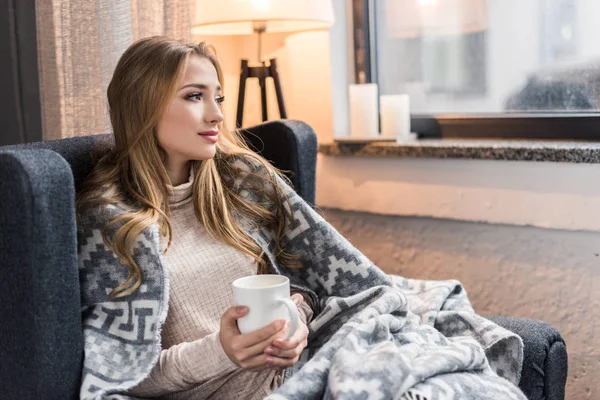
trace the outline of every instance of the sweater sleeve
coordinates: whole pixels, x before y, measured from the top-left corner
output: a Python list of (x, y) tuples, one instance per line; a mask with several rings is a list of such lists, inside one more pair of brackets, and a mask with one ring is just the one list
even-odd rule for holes
[(308, 326), (313, 319), (314, 311), (314, 306), (311, 297), (306, 293), (296, 289), (292, 288), (291, 291), (291, 295), (298, 293), (302, 295), (304, 299), (302, 303), (298, 308), (299, 314), (299, 318)]
[(210, 380), (232, 372), (238, 368), (225, 353), (220, 342), (219, 330), (201, 339), (191, 342), (184, 342), (162, 350), (158, 361), (149, 375), (139, 384), (127, 392), (131, 395), (141, 397), (154, 397), (191, 389)]
[(313, 318), (313, 311), (309, 305), (305, 302), (304, 302), (298, 307), (299, 313), (299, 317), (304, 324), (308, 326), (312, 320)]

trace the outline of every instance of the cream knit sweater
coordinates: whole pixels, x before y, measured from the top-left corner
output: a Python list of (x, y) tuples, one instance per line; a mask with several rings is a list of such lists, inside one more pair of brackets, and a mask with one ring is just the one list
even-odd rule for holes
[[(252, 372), (241, 369), (234, 364), (223, 351), (219, 337), (220, 319), (225, 310), (234, 305), (231, 284), (237, 278), (256, 274), (256, 264), (253, 259), (228, 245), (212, 238), (198, 221), (195, 215), (191, 196), (193, 183), (191, 177), (189, 182), (171, 188), (170, 204), (173, 240), (164, 258), (169, 275), (170, 287), (169, 308), (167, 318), (162, 328), (162, 353), (150, 376), (128, 393), (139, 397), (160, 397), (166, 399), (261, 399), (282, 384), (282, 372), (267, 370)], [(299, 313), (304, 321), (312, 316), (311, 307), (304, 302)], [(161, 249), (166, 248), (166, 238), (161, 239)]]

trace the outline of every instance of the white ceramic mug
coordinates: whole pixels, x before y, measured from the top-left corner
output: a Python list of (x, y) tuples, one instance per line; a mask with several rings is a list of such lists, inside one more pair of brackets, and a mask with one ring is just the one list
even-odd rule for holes
[(273, 274), (264, 274), (245, 277), (236, 280), (232, 283), (235, 306), (248, 306), (249, 312), (245, 316), (237, 320), (238, 327), (241, 333), (248, 333), (259, 329), (277, 320), (282, 319), (290, 322), (290, 328), (287, 334), (286, 338), (291, 337), (297, 329), (298, 323), (298, 311), (296, 305), (290, 298), (290, 286), (289, 279), (284, 276)]

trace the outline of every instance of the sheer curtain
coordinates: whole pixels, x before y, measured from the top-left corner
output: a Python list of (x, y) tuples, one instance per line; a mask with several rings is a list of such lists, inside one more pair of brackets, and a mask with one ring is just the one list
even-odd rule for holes
[(146, 36), (162, 34), (176, 38), (191, 39), (191, 20), (193, 3), (189, 0), (36, 0), (38, 47), (38, 57), (43, 127), (43, 136), (45, 140), (110, 132), (110, 124), (107, 111), (106, 90), (118, 58), (133, 41)]

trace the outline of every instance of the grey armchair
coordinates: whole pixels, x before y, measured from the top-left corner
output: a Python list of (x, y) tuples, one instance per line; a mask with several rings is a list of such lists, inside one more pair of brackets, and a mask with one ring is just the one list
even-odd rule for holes
[[(110, 134), (0, 147), (0, 322), (0, 391), (3, 399), (77, 399), (82, 359), (82, 342), (74, 203), (76, 190), (91, 170), (98, 156), (110, 148), (112, 141)], [(520, 386), (529, 399), (563, 400), (567, 369), (566, 347), (558, 331), (543, 322), (506, 317), (488, 317), (499, 324), (519, 334), (525, 342), (525, 359)], [(280, 168), (287, 171), (294, 187), (307, 202), (313, 204), (315, 197), (316, 136), (310, 127), (299, 121), (278, 121), (263, 124), (247, 130), (245, 136), (249, 144)]]

